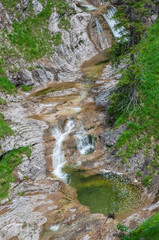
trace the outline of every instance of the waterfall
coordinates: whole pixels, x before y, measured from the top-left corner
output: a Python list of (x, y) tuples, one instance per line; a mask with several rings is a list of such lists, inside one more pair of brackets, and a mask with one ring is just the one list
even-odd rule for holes
[(92, 5), (89, 5), (81, 4), (81, 7), (85, 7), (87, 11), (92, 11), (96, 9), (98, 9)]
[(102, 49), (109, 48), (109, 45), (104, 33), (102, 26), (97, 18), (96, 19), (96, 25), (99, 39), (100, 43)]
[(108, 24), (115, 38), (121, 38), (126, 32), (125, 28), (124, 27), (120, 27), (117, 29), (114, 27), (120, 22), (112, 18), (117, 11), (117, 9), (113, 6), (112, 6), (107, 9), (107, 13), (105, 14), (103, 14), (103, 16)]
[(78, 0), (78, 1), (80, 4), (80, 6), (86, 8), (87, 11), (92, 11), (98, 8), (96, 8), (96, 7), (90, 4), (85, 0)]
[(60, 178), (64, 179), (65, 177), (61, 171), (61, 169), (65, 162), (65, 158), (64, 151), (62, 149), (62, 145), (67, 136), (70, 134), (75, 125), (74, 120), (70, 119), (69, 119), (66, 124), (65, 128), (63, 133), (58, 126), (53, 128), (52, 130), (52, 134), (56, 140), (56, 144), (54, 149), (53, 150), (52, 158), (54, 171), (53, 170), (53, 174)]
[(83, 131), (76, 133), (77, 143), (77, 148), (82, 155), (87, 155), (93, 152), (94, 152), (95, 147), (94, 146), (94, 137), (93, 137), (90, 135), (83, 135)]

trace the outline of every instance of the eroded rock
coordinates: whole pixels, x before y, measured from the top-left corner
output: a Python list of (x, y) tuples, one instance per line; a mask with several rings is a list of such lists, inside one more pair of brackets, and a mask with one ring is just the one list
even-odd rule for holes
[(114, 130), (107, 131), (101, 134), (100, 134), (99, 138), (100, 136), (102, 143), (109, 147), (115, 146), (116, 143), (121, 134), (126, 130), (126, 126), (124, 125), (123, 125), (118, 128)]

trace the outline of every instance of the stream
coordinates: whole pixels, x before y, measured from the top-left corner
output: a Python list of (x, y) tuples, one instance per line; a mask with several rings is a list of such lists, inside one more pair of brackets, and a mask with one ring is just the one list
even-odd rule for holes
[[(97, 106), (95, 101), (96, 95), (96, 89), (100, 89), (101, 86), (107, 87), (110, 83), (106, 79), (99, 80), (99, 77), (109, 60), (108, 54), (110, 45), (100, 20), (95, 16), (96, 29), (100, 50), (99, 54), (83, 64), (81, 69), (83, 73), (83, 77), (75, 82), (55, 82), (48, 85), (44, 88), (35, 92), (31, 97), (38, 101), (43, 109), (42, 114), (29, 116), (32, 118), (45, 121), (49, 124), (50, 135), (54, 140), (52, 146), (52, 152), (49, 166), (50, 176), (58, 178), (75, 190), (77, 194), (77, 198), (80, 203), (90, 208), (91, 213), (102, 213), (106, 216), (110, 213), (114, 213), (120, 215), (128, 211), (139, 201), (140, 195), (140, 190), (128, 179), (117, 173), (107, 172), (107, 169), (99, 169), (104, 153), (98, 135), (104, 131), (105, 109)], [(113, 7), (109, 7), (107, 13), (102, 15), (103, 19), (109, 26), (113, 36), (116, 38), (120, 37), (124, 29), (122, 28), (117, 31), (115, 27), (116, 22), (112, 17), (117, 10)], [(80, 6), (88, 11), (96, 11), (97, 7), (89, 5), (87, 1), (79, 1)], [(95, 160), (96, 167), (96, 171), (91, 171), (84, 167), (83, 163), (87, 165)], [(45, 110), (45, 103), (50, 104), (50, 108)]]

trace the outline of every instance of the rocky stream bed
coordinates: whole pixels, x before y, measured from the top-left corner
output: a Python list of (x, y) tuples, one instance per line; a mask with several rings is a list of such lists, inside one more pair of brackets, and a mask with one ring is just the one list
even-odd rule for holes
[[(72, 5), (77, 12), (71, 19), (71, 33), (63, 30), (62, 35), (64, 44), (58, 46), (53, 56), (49, 58), (42, 58), (34, 63), (34, 68), (31, 72), (21, 65), (19, 75), (13, 77), (13, 82), (20, 84), (35, 84), (33, 90), (26, 94), (19, 89), (16, 96), (3, 94), (2, 97), (7, 101), (7, 105), (2, 107), (1, 111), (14, 131), (14, 135), (0, 141), (1, 150), (5, 153), (22, 146), (31, 146), (32, 152), (29, 158), (25, 157), (20, 165), (16, 167), (13, 173), (17, 180), (15, 183), (11, 183), (8, 198), (1, 201), (0, 210), (0, 240), (54, 240), (86, 240), (91, 239), (116, 240), (121, 238), (116, 226), (119, 221), (126, 225), (131, 229), (144, 220), (159, 208), (157, 179), (149, 189), (144, 188), (136, 178), (135, 172), (146, 164), (145, 156), (141, 153), (133, 157), (129, 166), (122, 163), (120, 158), (116, 156), (117, 152), (115, 145), (119, 137), (126, 128), (126, 124), (114, 130), (107, 123), (108, 116), (107, 109), (109, 102), (109, 95), (121, 76), (111, 66), (108, 55), (108, 49), (104, 50), (98, 31), (94, 26), (97, 17), (102, 25), (104, 34), (111, 46), (113, 36), (108, 25), (101, 16), (102, 11), (108, 7), (104, 5), (91, 5), (96, 8), (91, 12), (84, 12), (79, 6), (81, 1), (73, 1)], [(80, 203), (76, 189), (60, 177), (70, 173), (67, 169), (63, 174), (61, 168), (55, 173), (55, 158), (60, 159), (62, 165), (67, 162), (66, 166), (74, 166), (77, 171), (84, 173), (84, 178), (90, 178), (102, 174), (114, 173), (124, 179), (128, 179), (137, 193), (137, 199), (122, 212), (115, 212), (115, 220), (99, 212), (91, 213), (89, 207)], [(86, 137), (82, 147), (78, 144), (83, 136), (91, 136), (91, 140), (93, 151), (86, 154), (81, 151), (84, 144), (89, 145)], [(51, 31), (58, 31), (58, 16), (56, 12), (51, 15), (49, 27)], [(55, 155), (55, 149), (60, 138), (63, 133), (67, 133), (62, 139)], [(66, 129), (69, 120), (73, 120), (73, 125), (70, 129)], [(4, 14), (4, 19), (7, 25), (8, 15)], [(40, 5), (37, 5), (38, 8), (40, 12)]]

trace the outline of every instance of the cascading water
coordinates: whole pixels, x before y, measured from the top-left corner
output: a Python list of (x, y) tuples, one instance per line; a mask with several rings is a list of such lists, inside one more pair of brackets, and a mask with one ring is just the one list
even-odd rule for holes
[(82, 155), (87, 155), (93, 152), (94, 152), (95, 147), (94, 144), (94, 138), (90, 135), (77, 134), (76, 137), (77, 135), (77, 148)]
[(61, 131), (59, 127), (54, 127), (52, 130), (52, 134), (56, 140), (56, 144), (54, 149), (53, 150), (52, 158), (53, 160), (53, 167), (54, 169), (53, 174), (58, 177), (64, 179), (65, 177), (62, 172), (61, 170), (63, 166), (65, 163), (65, 158), (64, 151), (62, 149), (62, 144), (66, 138), (71, 132), (75, 125), (74, 121), (73, 119), (69, 119), (66, 124), (65, 129), (64, 127), (64, 132)]
[(107, 9), (107, 13), (105, 14), (103, 14), (103, 16), (108, 24), (113, 34), (116, 39), (119, 38), (121, 38), (126, 32), (125, 28), (124, 27), (120, 27), (116, 29), (116, 25), (120, 22), (114, 19), (113, 18), (114, 14), (118, 11), (117, 10), (114, 6), (112, 6)]
[(98, 8), (96, 8), (96, 7), (90, 4), (85, 0), (79, 0), (77, 1), (81, 4), (79, 5), (84, 8), (88, 11), (92, 11)]
[(97, 18), (96, 19), (96, 25), (99, 39), (101, 47), (104, 51), (105, 48), (109, 48), (110, 47), (107, 40), (103, 30), (102, 26)]

